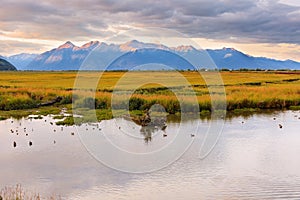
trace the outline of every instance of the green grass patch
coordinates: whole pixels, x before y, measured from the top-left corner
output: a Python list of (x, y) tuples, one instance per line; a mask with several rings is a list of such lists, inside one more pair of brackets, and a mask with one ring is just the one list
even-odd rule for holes
[(290, 106), (289, 109), (292, 110), (300, 110), (300, 106)]
[(232, 113), (237, 114), (253, 113), (259, 112), (262, 110), (258, 108), (243, 108), (241, 109), (236, 109), (232, 111)]
[(54, 119), (64, 119), (66, 117), (63, 115), (57, 115), (52, 118)]
[(64, 107), (60, 106), (49, 106), (47, 107), (42, 107), (34, 109), (19, 110), (15, 110), (5, 111), (0, 110), (0, 116), (7, 119), (11, 117), (16, 119), (20, 119), (24, 117), (28, 117), (29, 115), (33, 115), (46, 116), (52, 114), (56, 115), (60, 114), (61, 110)]
[(40, 115), (36, 115), (38, 116), (29, 117), (29, 119), (42, 119), (44, 118)]
[(0, 121), (8, 119), (8, 118), (1, 116), (0, 117)]
[(64, 120), (56, 122), (56, 125), (61, 126), (71, 126), (75, 124), (73, 116), (69, 116), (64, 119)]

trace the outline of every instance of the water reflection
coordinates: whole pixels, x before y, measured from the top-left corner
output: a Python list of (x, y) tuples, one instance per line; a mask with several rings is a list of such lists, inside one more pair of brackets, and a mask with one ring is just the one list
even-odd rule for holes
[(140, 132), (144, 137), (145, 142), (148, 143), (152, 141), (152, 136), (157, 133), (163, 131), (162, 135), (164, 136), (162, 137), (166, 137), (168, 135), (165, 132), (167, 125), (163, 124), (165, 125), (159, 126), (143, 126), (140, 128)]
[(151, 141), (152, 139), (152, 134), (156, 131), (158, 130), (153, 127), (149, 127), (145, 126), (147, 127), (141, 127), (140, 131), (141, 133), (144, 137), (145, 142), (147, 143)]
[[(150, 110), (146, 110), (144, 114), (141, 116), (137, 116), (131, 117), (130, 121), (131, 120), (137, 125), (141, 127), (140, 129), (140, 133), (144, 136), (144, 140), (146, 144), (152, 141), (152, 135), (160, 131), (165, 131), (167, 127), (167, 122), (168, 118), (167, 117), (168, 115), (165, 110), (164, 107), (158, 104), (154, 104), (151, 108)], [(163, 136), (165, 137), (167, 136), (164, 132)], [(179, 121), (180, 123), (180, 117), (177, 117)]]
[[(174, 164), (162, 170), (152, 173), (139, 175), (123, 173), (107, 168), (90, 156), (80, 142), (76, 129), (82, 130), (84, 134), (93, 136), (97, 139), (106, 132), (118, 144), (123, 145), (132, 150), (140, 152), (159, 148), (164, 145), (174, 137), (174, 132), (178, 129), (180, 118), (167, 119), (168, 127), (163, 131), (157, 127), (142, 127), (122, 119), (116, 119), (118, 125), (122, 126), (120, 131), (114, 120), (104, 121), (100, 123), (84, 125), (80, 127), (56, 127), (54, 118), (10, 120), (0, 121), (0, 158), (1, 162), (0, 181), (0, 188), (21, 183), (24, 188), (48, 196), (55, 194), (60, 195), (66, 199), (123, 199), (141, 199), (145, 198), (164, 199), (300, 199), (300, 161), (299, 157), (300, 151), (300, 111), (288, 111), (269, 114), (258, 114), (247, 117), (228, 118), (218, 144), (210, 156), (203, 160), (198, 159), (198, 153), (204, 134), (208, 127), (208, 120), (202, 120), (199, 132), (195, 133), (195, 141), (190, 149)], [(200, 121), (191, 118), (181, 124), (184, 128), (180, 134), (183, 140), (190, 140), (191, 128)], [(142, 135), (142, 140), (133, 140), (126, 135), (124, 130), (135, 136)], [(144, 139), (150, 136), (151, 140), (145, 145)], [(15, 140), (17, 147), (12, 147)], [(29, 148), (29, 140), (33, 145)], [(278, 124), (283, 124), (281, 130)], [(163, 137), (164, 133), (169, 136)]]

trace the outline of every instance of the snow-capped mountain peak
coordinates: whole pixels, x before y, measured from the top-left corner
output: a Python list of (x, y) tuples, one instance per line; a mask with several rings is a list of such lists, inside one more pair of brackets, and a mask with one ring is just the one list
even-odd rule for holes
[(65, 49), (74, 48), (75, 46), (72, 42), (68, 41), (62, 45), (61, 45), (56, 49)]
[(134, 51), (144, 46), (145, 43), (139, 42), (137, 40), (134, 40), (127, 42), (123, 44), (122, 44), (119, 46), (120, 50), (125, 51)]
[(140, 42), (136, 40), (132, 40), (130, 41), (120, 45), (120, 50), (125, 51), (134, 51), (140, 49), (151, 48), (165, 50), (169, 50), (169, 48), (163, 45), (159, 44), (150, 43), (146, 43)]
[(81, 46), (79, 49), (85, 49), (98, 46), (100, 45), (100, 42), (98, 41), (91, 41)]
[(196, 50), (193, 46), (189, 45), (182, 45), (174, 48), (172, 48), (176, 51), (186, 52)]
[(231, 52), (238, 51), (234, 48), (231, 48), (223, 47), (222, 50), (225, 51), (233, 51)]

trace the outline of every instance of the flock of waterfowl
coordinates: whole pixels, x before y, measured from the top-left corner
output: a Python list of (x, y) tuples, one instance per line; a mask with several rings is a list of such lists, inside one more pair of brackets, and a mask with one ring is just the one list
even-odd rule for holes
[[(13, 130), (14, 129), (10, 129), (10, 133), (13, 134), (15, 133), (18, 137), (21, 133), (21, 130), (20, 132), (18, 126), (17, 128)], [(27, 133), (27, 128), (25, 127), (24, 126), (23, 131), (24, 135), (28, 137), (29, 135), (28, 131)], [(33, 141), (29, 140), (28, 142), (28, 146), (30, 147), (33, 146)], [(12, 145), (15, 149), (17, 146), (17, 142), (15, 141), (14, 140)], [(71, 135), (73, 136), (76, 134), (73, 132), (71, 132)], [(65, 130), (64, 129), (64, 127), (61, 127), (61, 131)], [(54, 123), (52, 122), (50, 122), (50, 125), (54, 125)], [(54, 128), (53, 131), (54, 132), (58, 131)], [(54, 139), (53, 144), (56, 144), (56, 140), (55, 141)], [(14, 120), (11, 120), (12, 125), (14, 122)], [(31, 132), (34, 132), (34, 130), (32, 127)], [(20, 128), (22, 125), (20, 122), (19, 124)], [(47, 122), (47, 120), (44, 121)]]
[[(165, 123), (163, 123), (161, 129), (162, 130), (164, 131), (162, 136), (165, 137), (167, 137), (168, 136), (165, 130), (167, 126)], [(10, 128), (10, 133), (13, 134), (19, 135), (21, 131), (20, 132), (18, 126), (15, 130), (11, 129)], [(25, 128), (24, 126), (23, 131), (23, 132), (25, 136), (29, 136), (26, 126)], [(30, 139), (28, 142), (28, 146), (30, 147), (33, 146), (33, 143)], [(17, 142), (15, 141), (14, 140), (12, 145), (15, 149), (17, 146)], [(278, 125), (279, 129), (283, 129), (283, 126), (280, 122)], [(96, 127), (99, 131), (103, 130), (99, 127), (99, 124), (97, 124)], [(294, 115), (294, 117), (300, 119), (300, 116), (296, 115)], [(195, 134), (193, 133), (189, 135), (192, 137), (195, 137)], [(60, 127), (60, 130), (63, 131), (64, 129), (64, 127)], [(73, 132), (71, 132), (71, 135), (73, 136), (76, 134)], [(278, 119), (275, 117), (273, 117), (274, 122), (276, 120)], [(54, 125), (54, 123), (52, 122), (50, 122), (50, 125)], [(54, 128), (53, 131), (54, 132), (58, 131)], [(56, 144), (56, 140), (55, 141), (54, 139), (53, 144)], [(246, 122), (244, 121), (240, 122), (243, 124)], [(87, 132), (89, 130), (87, 126), (86, 129)], [(95, 130), (95, 127), (92, 127), (92, 130)], [(119, 125), (118, 129), (121, 130), (121, 128)], [(32, 132), (35, 130), (31, 129), (31, 133)], [(11, 122), (12, 123), (14, 123), (13, 119)], [(21, 123), (20, 122), (19, 126), (20, 124), (20, 128), (21, 127)], [(47, 120), (44, 121), (47, 122)], [(87, 123), (86, 126), (88, 125)]]
[[(281, 130), (283, 127), (284, 126), (280, 123), (279, 122), (278, 126)], [(294, 117), (299, 119), (300, 121), (300, 116), (296, 115), (294, 115)], [(278, 119), (275, 117), (273, 117), (273, 120), (275, 121)], [(244, 124), (246, 122), (243, 121), (240, 123)]]
[[(16, 133), (16, 135), (19, 135), (19, 130), (18, 126), (15, 130), (11, 129), (10, 128), (10, 133), (12, 134)], [(97, 128), (100, 132), (102, 130), (99, 126), (99, 124), (96, 124), (96, 128), (95, 127), (92, 127), (92, 130), (94, 130)], [(24, 126), (24, 131), (23, 131), (27, 137), (28, 136), (30, 135), (26, 132), (27, 128), (25, 127)], [(17, 142), (15, 141), (13, 141), (13, 147), (16, 148), (17, 146)], [(28, 142), (29, 147), (31, 147), (33, 144), (33, 142), (31, 141)], [(53, 126), (54, 125), (56, 124), (53, 122), (49, 122), (49, 124)], [(61, 131), (64, 131), (64, 127), (62, 125), (60, 128)], [(74, 136), (75, 134), (75, 132), (70, 132), (71, 136)], [(53, 132), (57, 132), (57, 128), (56, 130), (54, 127)], [(57, 143), (55, 139), (53, 142), (53, 144), (56, 144)], [(86, 127), (86, 131), (90, 130), (88, 129), (90, 128)], [(20, 122), (19, 126), (21, 127), (22, 125)], [(45, 123), (47, 123), (47, 120), (44, 120)], [(12, 123), (14, 123), (13, 119), (11, 122)], [(34, 130), (32, 129), (31, 131), (33, 132)], [(86, 126), (88, 125), (87, 123)]]
[[(10, 132), (13, 133), (11, 134), (16, 133), (16, 135), (19, 135), (19, 132), (18, 127), (16, 130), (10, 129)], [(27, 128), (25, 127), (24, 126), (23, 131), (26, 137), (27, 136), (29, 135), (27, 132)], [(13, 143), (13, 147), (16, 148), (17, 147), (17, 143), (15, 140)], [(28, 142), (29, 147), (31, 147), (33, 144), (33, 142), (31, 141)], [(11, 122), (12, 123), (14, 123), (13, 119)], [(33, 128), (31, 131), (33, 132)], [(20, 125), (21, 127), (21, 122)]]

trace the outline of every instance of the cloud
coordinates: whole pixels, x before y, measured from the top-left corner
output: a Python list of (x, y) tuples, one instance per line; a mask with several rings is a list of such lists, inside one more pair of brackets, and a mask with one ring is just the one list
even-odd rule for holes
[(295, 6), (299, 6), (300, 8), (300, 4), (299, 0), (281, 0), (278, 2), (285, 4)]
[(242, 43), (260, 42), (265, 43), (281, 43), (300, 44), (300, 16), (299, 7), (276, 0), (189, 0), (185, 1), (177, 0), (168, 0), (164, 1), (152, 0), (146, 0), (142, 1), (136, 0), (121, 1), (113, 0), (105, 0), (101, 1), (95, 0), (75, 0), (71, 1), (63, 0), (48, 0), (44, 1), (28, 0), (2, 0), (0, 10), (0, 33), (6, 37), (53, 40), (57, 40), (61, 41), (66, 40), (80, 41), (94, 38), (101, 39), (112, 35), (119, 31), (124, 29), (124, 25), (131, 27), (139, 26), (148, 27), (153, 26), (173, 29), (186, 34), (191, 37), (198, 37)]
[(7, 56), (11, 54), (15, 54), (19, 53), (24, 52), (36, 53), (47, 48), (49, 48), (49, 46), (43, 44), (39, 44), (35, 43), (18, 41), (10, 40), (0, 40), (0, 44), (1, 54), (3, 56)]

